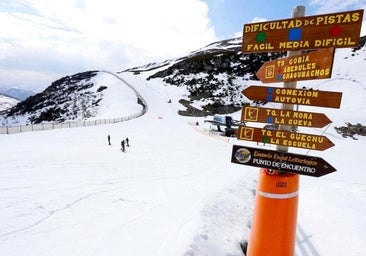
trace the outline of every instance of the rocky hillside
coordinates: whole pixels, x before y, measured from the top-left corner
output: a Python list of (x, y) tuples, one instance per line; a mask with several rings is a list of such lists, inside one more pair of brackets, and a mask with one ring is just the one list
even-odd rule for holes
[(64, 77), (54, 82), (42, 92), (28, 98), (2, 114), (6, 118), (15, 120), (23, 117), (27, 119), (29, 123), (34, 123), (49, 122), (53, 121), (58, 122), (63, 122), (69, 120), (75, 120), (88, 118), (96, 114), (96, 109), (102, 96), (102, 92), (106, 87), (101, 86), (96, 89), (94, 83), (90, 80), (99, 72), (95, 71), (90, 71)]
[[(132, 72), (139, 74), (146, 72), (150, 74), (147, 79), (161, 79), (165, 84), (173, 86), (185, 86), (190, 93), (188, 98), (181, 99), (180, 103), (186, 107), (186, 111), (179, 111), (179, 114), (190, 116), (205, 116), (209, 115), (231, 113), (239, 110), (243, 104), (249, 104), (241, 93), (244, 84), (251, 80), (258, 80), (255, 73), (262, 66), (264, 62), (276, 59), (285, 56), (286, 52), (244, 54), (241, 52), (242, 42), (241, 38), (234, 38), (213, 43), (185, 57), (160, 63), (151, 63), (147, 65), (126, 70), (124, 72)], [(365, 45), (366, 37), (360, 38), (360, 47), (353, 49), (353, 52), (357, 52)]]
[[(258, 80), (255, 74), (264, 62), (284, 56), (284, 53), (241, 54), (241, 38), (234, 38), (213, 43), (180, 59), (168, 61), (160, 64), (153, 63), (148, 65), (127, 70), (136, 74), (143, 72), (150, 72), (157, 70), (146, 79), (155, 79), (159, 78), (168, 85), (186, 87), (190, 94), (188, 99), (182, 99), (181, 102), (187, 109), (186, 111), (179, 111), (179, 114), (191, 116), (204, 116), (216, 114), (231, 113), (240, 109), (245, 102), (244, 98), (241, 94), (240, 89), (245, 81), (252, 80)], [(194, 105), (201, 105), (200, 109), (192, 106)]]

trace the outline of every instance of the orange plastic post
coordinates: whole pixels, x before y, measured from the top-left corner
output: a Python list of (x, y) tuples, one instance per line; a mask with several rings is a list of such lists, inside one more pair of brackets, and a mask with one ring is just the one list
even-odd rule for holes
[(259, 175), (254, 212), (250, 236), (246, 256), (293, 256), (295, 252), (295, 243), (298, 205), (299, 174), (281, 174), (277, 172), (273, 174), (268, 169), (262, 169)]

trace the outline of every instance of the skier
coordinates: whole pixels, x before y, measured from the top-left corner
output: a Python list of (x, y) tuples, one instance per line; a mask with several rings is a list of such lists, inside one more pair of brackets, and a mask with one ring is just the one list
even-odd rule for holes
[(111, 145), (110, 139), (110, 135), (108, 135), (108, 144)]
[(126, 144), (128, 148), (129, 146), (129, 140), (127, 136), (126, 140)]
[(125, 140), (122, 140), (121, 143), (121, 149), (124, 153), (125, 151)]

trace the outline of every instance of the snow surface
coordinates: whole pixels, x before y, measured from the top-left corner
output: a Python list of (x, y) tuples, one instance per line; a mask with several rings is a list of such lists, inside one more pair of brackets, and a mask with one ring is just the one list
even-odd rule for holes
[[(142, 117), (126, 122), (101, 126), (66, 129), (6, 135), (0, 135), (0, 255), (54, 256), (89, 255), (104, 256), (123, 255), (134, 256), (145, 255), (170, 256), (174, 255), (195, 256), (226, 256), (243, 255), (239, 244), (248, 239), (252, 214), (258, 169), (230, 163), (232, 145), (237, 144), (255, 147), (256, 143), (238, 141), (234, 138), (210, 136), (203, 124), (204, 118), (192, 118), (177, 116), (177, 110), (184, 108), (177, 102), (185, 93), (185, 89), (162, 85), (161, 79), (154, 79), (147, 82), (143, 77), (122, 73), (121, 77), (134, 87), (146, 99), (149, 109)], [(332, 109), (300, 106), (300, 110), (325, 113), (334, 123), (322, 129), (301, 128), (301, 132), (326, 135), (336, 145), (325, 151), (313, 151), (291, 148), (290, 151), (322, 157), (339, 171), (319, 178), (301, 176), (296, 248), (296, 256), (331, 256), (338, 255), (357, 256), (365, 254), (364, 242), (366, 238), (366, 176), (363, 165), (363, 157), (366, 138), (360, 136), (357, 140), (342, 137), (333, 127), (343, 126), (345, 122), (366, 124), (366, 109), (363, 104), (366, 94), (364, 67), (365, 51), (360, 52), (360, 56), (344, 59), (351, 54), (350, 50), (337, 50), (332, 79), (301, 82), (297, 86), (311, 87), (322, 90), (343, 92), (341, 109)], [(104, 105), (102, 115), (108, 116), (119, 112), (114, 101), (112, 109)], [(120, 141), (126, 137), (130, 138), (130, 145), (124, 154), (120, 149)], [(129, 114), (135, 114), (137, 110), (134, 101)], [(107, 145), (107, 135), (111, 136), (112, 146)], [(240, 119), (239, 111), (233, 115), (234, 119)], [(275, 149), (275, 145), (265, 145), (266, 149)], [(124, 104), (124, 112), (129, 108)], [(121, 86), (121, 92), (127, 87)]]

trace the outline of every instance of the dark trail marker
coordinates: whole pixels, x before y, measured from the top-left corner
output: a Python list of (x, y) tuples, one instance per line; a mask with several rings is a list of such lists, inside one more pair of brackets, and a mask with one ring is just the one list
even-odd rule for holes
[(276, 151), (250, 147), (234, 145), (232, 151), (231, 163), (234, 163), (256, 167), (278, 170), (279, 171), (296, 173), (301, 175), (305, 175), (314, 177), (318, 177), (323, 176), (336, 171), (336, 169), (323, 159), (318, 157), (296, 154), (285, 152), (280, 152)]

